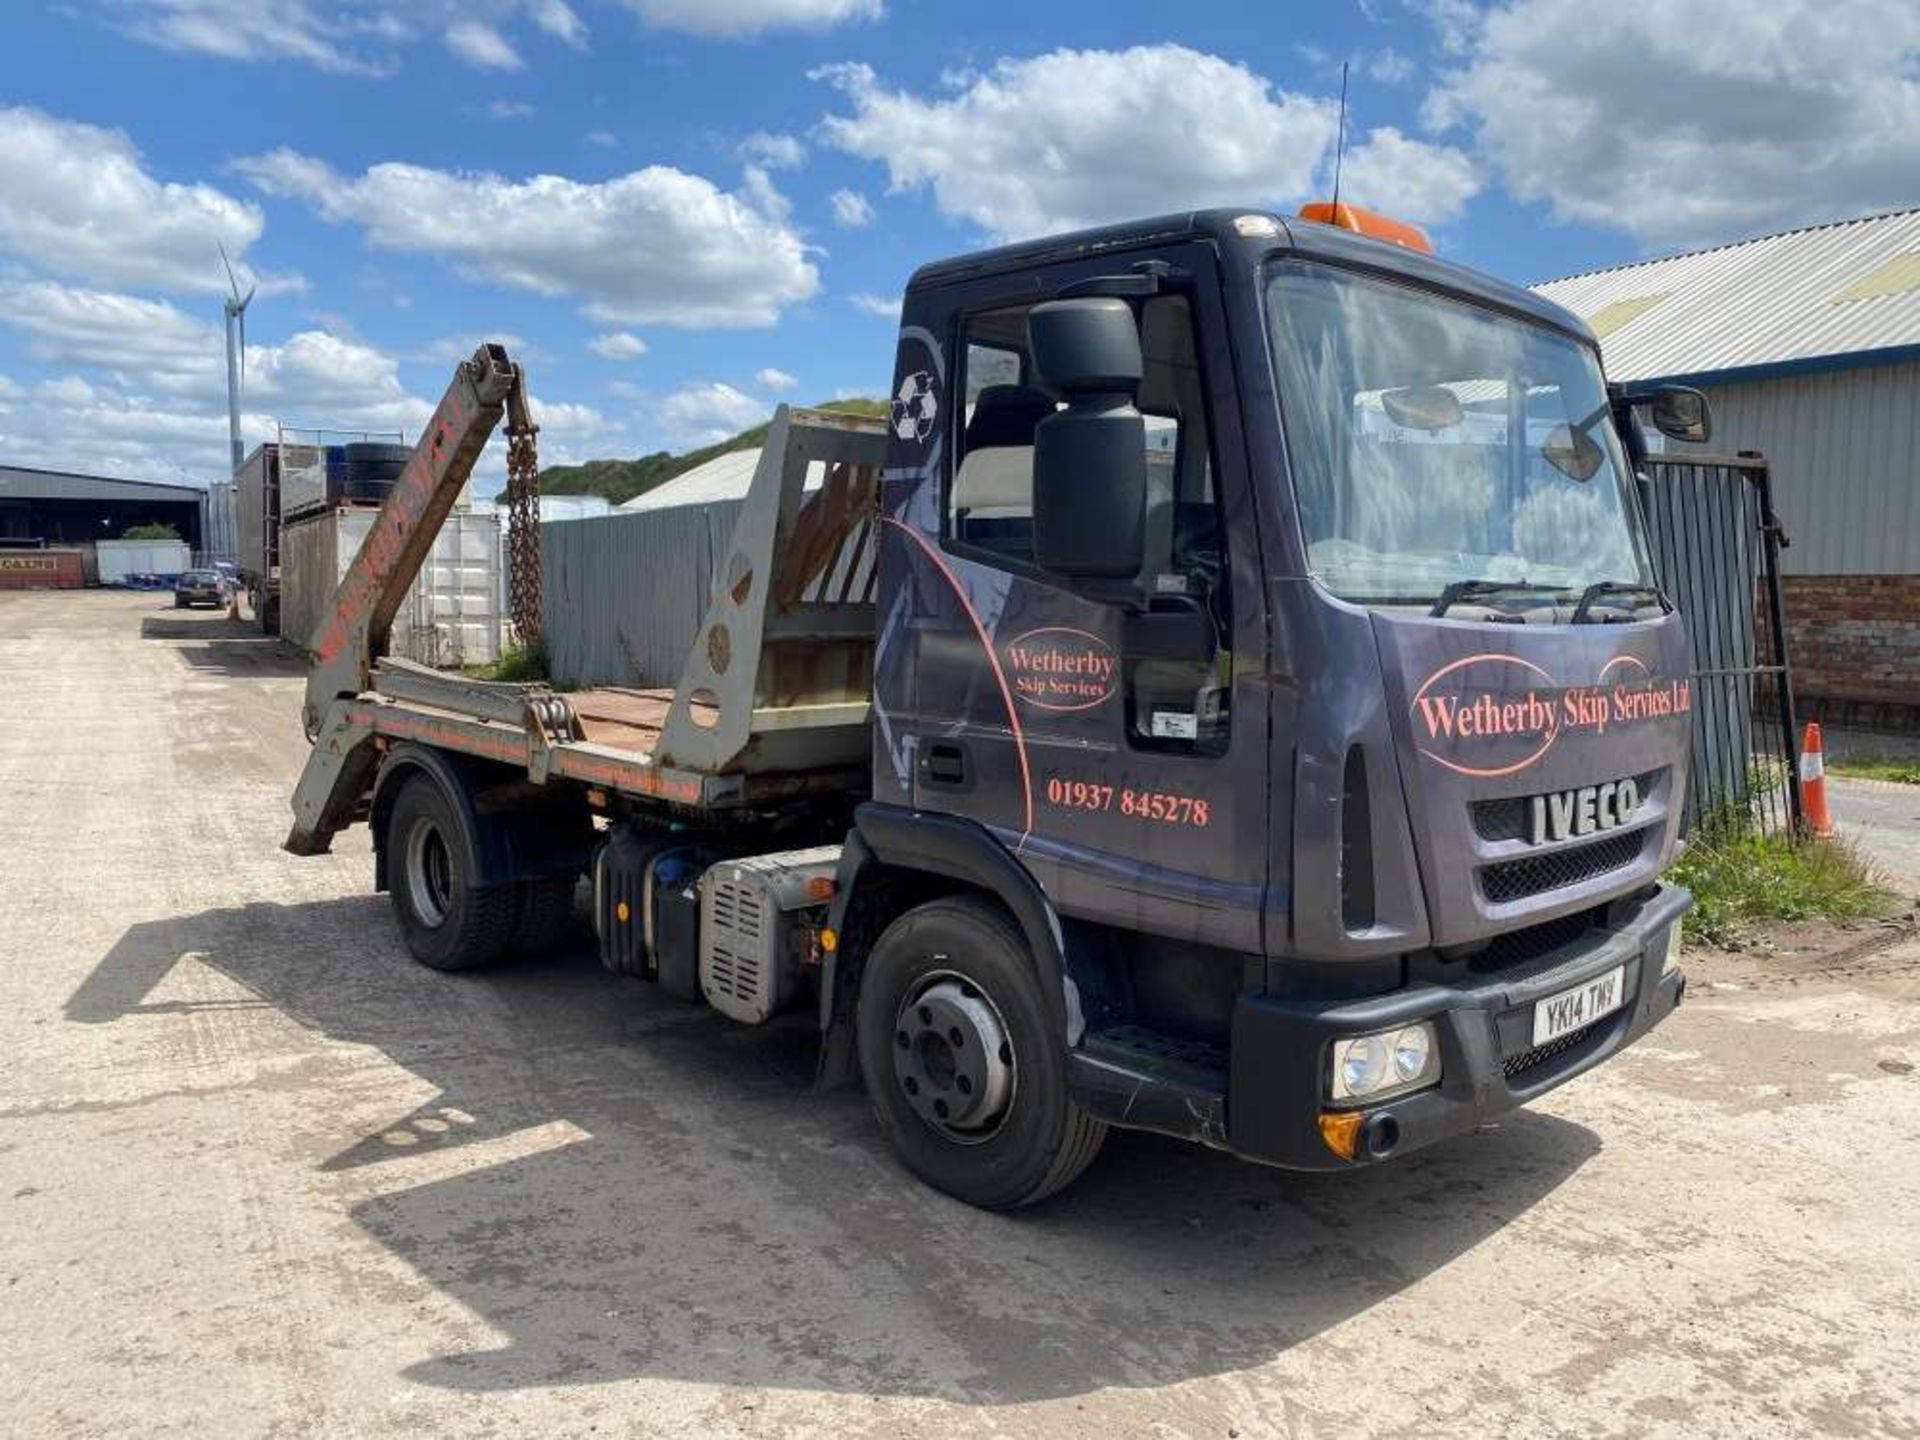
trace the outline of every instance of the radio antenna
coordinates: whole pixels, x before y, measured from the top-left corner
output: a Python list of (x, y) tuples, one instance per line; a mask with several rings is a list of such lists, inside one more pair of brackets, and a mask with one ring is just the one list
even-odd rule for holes
[(1349, 62), (1343, 61), (1336, 146), (1335, 173), (1333, 183), (1332, 202), (1337, 208), (1339, 201), (1347, 103)]

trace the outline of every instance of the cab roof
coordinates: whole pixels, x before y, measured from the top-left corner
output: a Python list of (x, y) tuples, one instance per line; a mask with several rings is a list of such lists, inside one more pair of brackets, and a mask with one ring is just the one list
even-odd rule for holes
[[(1251, 208), (1214, 208), (1173, 214), (1024, 241), (929, 263), (914, 271), (907, 292), (1033, 268), (1040, 265), (1185, 241), (1211, 242), (1222, 252), (1253, 262), (1274, 254), (1287, 254), (1351, 265), (1440, 289), (1553, 326), (1591, 344), (1598, 343), (1589, 327), (1573, 312), (1529, 290), (1459, 264), (1332, 226)], [(1277, 228), (1274, 234), (1246, 236), (1235, 225), (1250, 215), (1272, 220)]]

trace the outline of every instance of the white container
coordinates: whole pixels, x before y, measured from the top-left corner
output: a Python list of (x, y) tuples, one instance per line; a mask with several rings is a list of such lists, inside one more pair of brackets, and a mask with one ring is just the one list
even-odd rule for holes
[[(390, 631), (388, 654), (443, 668), (491, 664), (500, 656), (499, 528), (494, 516), (455, 512), (448, 517), (419, 576), (396, 615)], [(285, 522), (281, 537), (281, 635), (309, 651), (316, 631), (331, 612), (337, 588), (380, 512), (374, 507), (356, 507), (322, 511)]]
[(103, 585), (123, 585), (132, 575), (152, 575), (170, 578), (192, 568), (190, 547), (183, 541), (104, 539), (96, 542), (99, 582)]

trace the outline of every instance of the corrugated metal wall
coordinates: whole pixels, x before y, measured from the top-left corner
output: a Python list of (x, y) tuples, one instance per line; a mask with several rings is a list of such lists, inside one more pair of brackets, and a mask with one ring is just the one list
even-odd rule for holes
[(1785, 573), (1804, 575), (1920, 573), (1920, 363), (1906, 363), (1715, 387), (1710, 392), (1715, 430), (1709, 450), (1725, 453), (1756, 449), (1772, 463), (1775, 506), (1793, 544), (1781, 555)]
[(723, 560), (742, 501), (719, 502), (542, 525), (544, 613), (550, 671), (555, 681), (570, 685), (675, 686), (707, 608), (713, 574)]

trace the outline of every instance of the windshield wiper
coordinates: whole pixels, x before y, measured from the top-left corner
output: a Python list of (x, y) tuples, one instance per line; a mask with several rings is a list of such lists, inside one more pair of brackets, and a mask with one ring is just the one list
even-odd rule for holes
[[(1520, 593), (1546, 594), (1555, 592), (1556, 587), (1526, 580), (1499, 580), (1480, 578), (1471, 578), (1448, 583), (1433, 603), (1429, 613), (1431, 619), (1444, 616), (1450, 607), (1461, 600), (1476, 599), (1499, 594)], [(1518, 616), (1508, 617), (1517, 620)]]
[[(1575, 608), (1571, 621), (1572, 624), (1588, 623), (1590, 609), (1596, 602), (1633, 597), (1658, 603), (1663, 613), (1672, 613), (1674, 606), (1659, 586), (1636, 582), (1603, 581), (1587, 586)], [(1607, 623), (1596, 620), (1591, 623)]]

